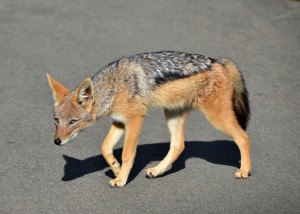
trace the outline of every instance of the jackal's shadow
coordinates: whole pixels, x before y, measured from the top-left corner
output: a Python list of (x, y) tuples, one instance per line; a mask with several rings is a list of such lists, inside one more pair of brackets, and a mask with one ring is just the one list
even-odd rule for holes
[[(239, 162), (240, 158), (239, 150), (233, 141), (219, 141), (205, 142), (189, 141), (184, 143), (186, 146), (184, 151), (172, 166), (170, 170), (166, 172), (163, 176), (176, 172), (185, 168), (185, 163), (188, 158), (199, 158), (215, 164), (232, 166), (238, 168), (240, 164)], [(99, 171), (108, 168), (108, 165), (102, 155), (95, 156), (82, 160), (64, 155), (63, 156), (66, 162), (64, 169), (65, 173), (61, 181), (68, 181), (76, 179), (85, 175)], [(169, 150), (169, 143), (157, 143), (153, 144), (138, 145), (134, 165), (129, 176), (128, 183), (132, 180), (150, 163), (154, 161), (159, 161), (163, 159)], [(120, 160), (122, 152), (122, 148), (114, 150), (114, 154), (117, 159)], [(107, 176), (114, 177), (112, 171), (109, 169), (106, 173)]]

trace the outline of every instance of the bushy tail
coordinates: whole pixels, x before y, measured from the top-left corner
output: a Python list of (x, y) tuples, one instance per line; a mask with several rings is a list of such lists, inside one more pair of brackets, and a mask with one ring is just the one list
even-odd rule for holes
[(244, 130), (246, 130), (248, 122), (250, 118), (250, 112), (251, 114), (248, 96), (248, 92), (246, 87), (245, 82), (241, 73), (234, 62), (228, 59), (220, 58), (222, 59), (218, 59), (218, 62), (222, 64), (229, 70), (229, 75), (234, 79), (234, 83), (233, 104), (233, 109), (240, 125)]

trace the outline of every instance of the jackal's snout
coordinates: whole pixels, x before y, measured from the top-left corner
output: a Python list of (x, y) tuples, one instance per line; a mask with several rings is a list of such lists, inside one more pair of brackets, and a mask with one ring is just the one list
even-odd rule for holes
[(58, 138), (54, 140), (54, 143), (57, 145), (61, 146), (62, 144), (61, 145), (61, 140), (62, 139)]

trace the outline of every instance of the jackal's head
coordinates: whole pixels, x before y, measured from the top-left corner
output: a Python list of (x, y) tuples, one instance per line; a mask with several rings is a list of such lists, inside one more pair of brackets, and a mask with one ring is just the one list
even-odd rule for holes
[(51, 76), (52, 75), (47, 74), (49, 84), (53, 92), (54, 104), (54, 121), (56, 128), (54, 143), (57, 145), (62, 145), (66, 143), (77, 135), (79, 131), (91, 125), (95, 122), (96, 118), (92, 80), (88, 78), (81, 83), (78, 88), (72, 91), (69, 90)]

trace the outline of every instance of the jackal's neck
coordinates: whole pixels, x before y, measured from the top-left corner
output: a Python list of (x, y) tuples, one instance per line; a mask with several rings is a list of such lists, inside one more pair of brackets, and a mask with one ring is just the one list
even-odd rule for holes
[(112, 75), (107, 73), (102, 72), (100, 71), (93, 79), (94, 92), (94, 96), (96, 107), (96, 112), (97, 118), (101, 117), (102, 116), (107, 115), (111, 113), (110, 109), (113, 103), (115, 96), (116, 91), (115, 88), (115, 81)]

